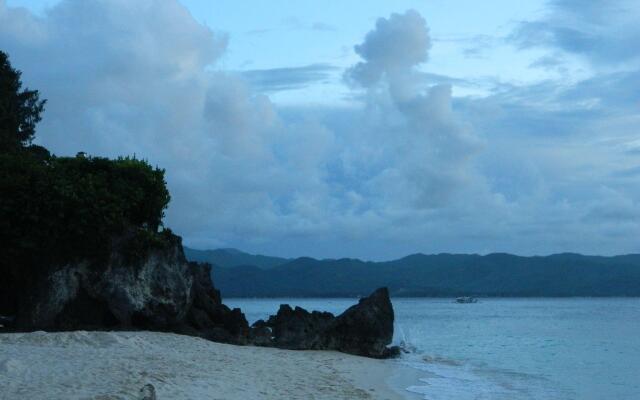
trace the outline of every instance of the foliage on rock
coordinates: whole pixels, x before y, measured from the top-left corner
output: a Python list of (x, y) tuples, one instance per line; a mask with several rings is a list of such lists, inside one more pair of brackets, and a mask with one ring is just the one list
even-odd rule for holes
[(74, 157), (58, 157), (49, 153), (44, 147), (30, 144), (34, 137), (35, 128), (45, 103), (39, 99), (38, 91), (21, 89), (20, 72), (12, 68), (5, 53), (0, 52), (0, 240), (4, 249), (0, 254), (0, 272), (4, 278), (0, 286), (0, 312), (16, 308), (8, 293), (28, 286), (30, 280), (46, 270), (79, 260), (88, 260), (96, 265), (107, 259), (116, 239), (128, 232), (136, 232), (135, 241), (130, 244), (130, 256), (145, 255), (146, 247), (161, 246), (173, 235), (158, 233), (170, 197), (164, 177), (164, 170), (134, 157), (121, 157), (114, 160), (100, 157), (93, 157), (80, 153)]

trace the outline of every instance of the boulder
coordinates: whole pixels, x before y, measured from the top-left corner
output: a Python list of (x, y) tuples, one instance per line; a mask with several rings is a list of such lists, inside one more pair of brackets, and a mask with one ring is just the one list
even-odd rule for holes
[(360, 299), (358, 304), (351, 307), (337, 317), (335, 321), (329, 328), (326, 334), (329, 339), (329, 347), (348, 353), (372, 357), (388, 357), (397, 351), (386, 348), (393, 340), (394, 322), (394, 313), (387, 288), (380, 288), (367, 297)]
[[(387, 358), (398, 354), (398, 349), (386, 347), (392, 342), (394, 314), (387, 288), (382, 288), (375, 291), (369, 296), (360, 300), (358, 304), (351, 307), (337, 317), (327, 312), (309, 312), (299, 307), (293, 309), (287, 305), (281, 305), (277, 314), (266, 321), (258, 321), (252, 327), (250, 338), (257, 344), (256, 340), (260, 341), (259, 345), (268, 345), (280, 348), (302, 350), (335, 350), (357, 355), (376, 358)], [(267, 339), (264, 329), (271, 329), (271, 336)]]
[(336, 318), (331, 313), (314, 311), (309, 312), (302, 308), (296, 306), (294, 310), (288, 305), (281, 305), (276, 316), (272, 316), (267, 323), (272, 329), (274, 345), (279, 348), (292, 349), (327, 349), (325, 333)]

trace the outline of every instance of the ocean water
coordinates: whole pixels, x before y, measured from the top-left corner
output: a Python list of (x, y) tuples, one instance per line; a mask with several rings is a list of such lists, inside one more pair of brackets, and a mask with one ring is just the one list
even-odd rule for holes
[[(423, 379), (405, 390), (429, 400), (518, 400), (523, 399), (600, 400), (605, 399), (640, 400), (640, 299), (617, 298), (609, 299), (571, 298), (567, 299), (481, 299), (476, 304), (455, 304), (452, 299), (392, 299), (396, 316), (394, 342), (412, 350), (396, 362), (406, 364), (422, 371)], [(298, 305), (305, 308), (339, 313), (355, 303), (356, 299), (225, 299), (229, 306), (242, 308), (250, 323), (276, 312), (280, 304)]]

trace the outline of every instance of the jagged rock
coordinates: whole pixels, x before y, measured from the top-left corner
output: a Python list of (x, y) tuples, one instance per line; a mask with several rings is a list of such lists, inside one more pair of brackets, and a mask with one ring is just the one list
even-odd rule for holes
[(164, 245), (149, 249), (145, 255), (133, 260), (116, 245), (108, 260), (100, 265), (82, 262), (63, 266), (42, 277), (35, 283), (30, 296), (23, 299), (13, 328), (17, 330), (134, 329), (169, 331), (197, 336), (216, 341), (243, 344), (247, 342), (250, 327), (240, 309), (231, 310), (222, 304), (219, 292), (212, 285), (209, 265), (186, 262), (179, 237), (175, 237)]
[(367, 297), (360, 300), (358, 304), (351, 307), (338, 317), (329, 329), (327, 333), (330, 339), (329, 347), (348, 353), (373, 357), (389, 357), (387, 346), (391, 343), (393, 336), (394, 313), (387, 288), (380, 288)]
[[(239, 344), (246, 344), (249, 334), (249, 326), (244, 315), (239, 308), (231, 309), (221, 303), (218, 307), (212, 310), (205, 310), (194, 307), (189, 311), (188, 325), (187, 329), (191, 328), (196, 330), (195, 336), (200, 336), (212, 341)], [(183, 333), (189, 333), (188, 331)]]
[(19, 304), (17, 316), (10, 329), (19, 331), (97, 329), (138, 329), (166, 331), (197, 336), (210, 340), (238, 344), (251, 344), (289, 349), (327, 349), (371, 357), (389, 357), (398, 349), (386, 348), (392, 339), (394, 315), (387, 288), (379, 289), (337, 317), (327, 312), (309, 312), (299, 307), (293, 308), (283, 304), (276, 315), (255, 324), (250, 328), (241, 309), (231, 309), (222, 304), (220, 294), (213, 286), (210, 265), (187, 262), (179, 238), (172, 235), (168, 241), (148, 249), (144, 254), (132, 259), (126, 252), (126, 239), (118, 241), (125, 247), (114, 246), (109, 257), (100, 263), (79, 262), (56, 268), (43, 268), (44, 274), (34, 278), (34, 282), (27, 294), (16, 300)]
[(206, 264), (189, 263), (194, 275), (193, 295), (193, 303), (187, 315), (187, 330), (194, 327), (198, 336), (214, 341), (241, 344), (245, 344), (249, 335), (249, 325), (240, 309), (230, 309), (222, 303), (219, 291), (215, 289), (211, 280), (211, 267)]
[(157, 400), (155, 388), (152, 384), (145, 384), (140, 390), (138, 398), (140, 400)]
[[(347, 353), (377, 358), (385, 358), (399, 354), (399, 349), (386, 347), (392, 342), (394, 314), (387, 288), (381, 288), (372, 293), (369, 297), (364, 298), (337, 317), (327, 312), (309, 312), (299, 307), (293, 309), (287, 305), (281, 305), (277, 314), (270, 317), (268, 321), (260, 321), (252, 327), (251, 338), (258, 337), (261, 341), (260, 345), (271, 345), (276, 347), (290, 349), (338, 350)], [(256, 331), (271, 327), (273, 336), (267, 344), (264, 340), (264, 334), (258, 334)]]
[(294, 309), (287, 305), (281, 305), (276, 316), (272, 316), (267, 322), (273, 330), (274, 344), (276, 347), (289, 349), (322, 349), (326, 348), (326, 338), (324, 334), (335, 318), (332, 313), (315, 311), (309, 312), (302, 308), (298, 307)]
[(164, 329), (177, 324), (185, 318), (193, 300), (192, 288), (194, 279), (182, 252), (180, 243), (162, 248), (150, 249), (147, 255), (133, 262), (115, 249), (104, 264), (99, 266), (86, 262), (80, 262), (60, 267), (41, 279), (31, 292), (32, 297), (23, 303), (17, 316), (16, 325), (19, 329), (54, 329), (67, 330), (74, 329), (117, 328)]

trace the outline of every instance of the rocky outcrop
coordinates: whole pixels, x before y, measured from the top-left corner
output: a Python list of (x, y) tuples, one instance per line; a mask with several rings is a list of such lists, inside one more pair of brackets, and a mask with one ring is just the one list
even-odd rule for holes
[(2, 324), (10, 323), (9, 329), (20, 331), (45, 330), (104, 330), (137, 329), (173, 332), (201, 337), (213, 341), (240, 344), (249, 344), (299, 350), (334, 350), (370, 357), (387, 357), (393, 354), (388, 347), (393, 335), (394, 316), (387, 289), (379, 289), (337, 317), (327, 312), (307, 311), (299, 307), (281, 306), (277, 314), (264, 321), (258, 321), (250, 328), (241, 309), (230, 309), (222, 303), (219, 291), (213, 287), (210, 265), (186, 262), (179, 237), (169, 235), (169, 239), (148, 248), (133, 258), (127, 248), (127, 240), (120, 240), (107, 259), (100, 262), (78, 262), (51, 269), (34, 278), (28, 295), (23, 295), (16, 301), (19, 305), (15, 320), (8, 318), (1, 319)]
[(147, 255), (132, 263), (121, 253), (115, 250), (106, 262), (101, 265), (85, 262), (70, 264), (54, 269), (36, 283), (30, 298), (25, 299), (17, 316), (16, 327), (26, 329), (63, 329), (121, 328), (134, 327), (144, 329), (163, 329), (180, 323), (186, 316), (193, 299), (193, 276), (178, 244), (158, 249), (150, 249)]
[(315, 311), (311, 312), (299, 307), (292, 308), (288, 305), (281, 305), (276, 315), (269, 318), (265, 325), (272, 329), (273, 343), (275, 347), (290, 349), (328, 349), (326, 333), (335, 320), (334, 315), (328, 312), (321, 312)]
[(239, 309), (231, 310), (222, 304), (219, 292), (212, 286), (209, 265), (186, 262), (179, 237), (174, 237), (162, 246), (150, 247), (144, 255), (133, 259), (122, 249), (115, 247), (107, 260), (99, 264), (84, 262), (70, 264), (54, 269), (36, 281), (29, 295), (21, 299), (13, 330), (140, 329), (178, 332), (198, 336), (217, 341), (242, 344), (246, 343), (249, 331), (248, 323)]
[(380, 288), (367, 297), (360, 300), (358, 304), (351, 307), (341, 314), (329, 328), (327, 332), (329, 339), (329, 347), (343, 352), (371, 357), (385, 358), (398, 354), (398, 348), (387, 348), (393, 339), (394, 323), (394, 313), (387, 288)]
[(194, 278), (192, 290), (193, 301), (186, 318), (179, 330), (182, 333), (199, 336), (212, 341), (242, 344), (247, 344), (249, 333), (249, 326), (240, 308), (230, 309), (222, 303), (219, 291), (215, 289), (211, 280), (211, 266), (206, 264), (189, 263)]
[(252, 327), (252, 342), (259, 345), (291, 349), (335, 350), (358, 355), (377, 358), (384, 358), (396, 355), (399, 349), (386, 347), (392, 342), (394, 315), (387, 288), (380, 288), (337, 317), (327, 312), (309, 312), (299, 307), (293, 309), (287, 305), (281, 305), (277, 314), (266, 321), (258, 321)]

